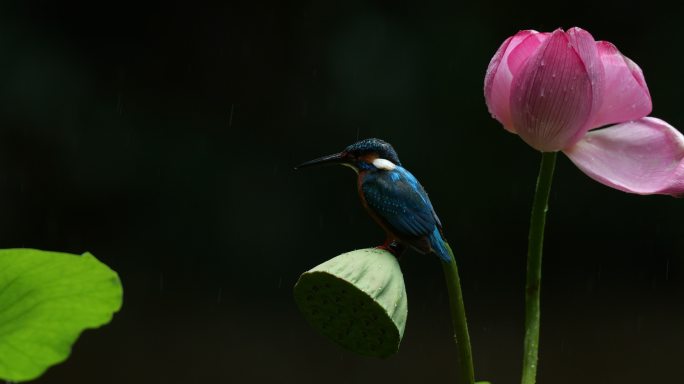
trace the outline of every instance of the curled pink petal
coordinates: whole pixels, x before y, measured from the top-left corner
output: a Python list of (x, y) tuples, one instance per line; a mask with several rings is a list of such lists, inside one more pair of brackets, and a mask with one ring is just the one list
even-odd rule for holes
[[(493, 117), (503, 124), (504, 128), (514, 133), (516, 133), (511, 123), (510, 110), (510, 90), (513, 74), (509, 66), (509, 57), (511, 52), (529, 37), (540, 34), (538, 32), (529, 30), (519, 32), (505, 41), (498, 50), (490, 62), (486, 74), (484, 88), (485, 97), (488, 108)], [(532, 38), (530, 42), (526, 43), (525, 47), (530, 48), (534, 42), (538, 42), (538, 38)], [(539, 46), (540, 42), (535, 45)]]
[(527, 61), (536, 51), (541, 45), (551, 34), (549, 33), (540, 33), (532, 30), (532, 33), (524, 37), (520, 42), (520, 43), (510, 49), (509, 54), (506, 60), (510, 72), (514, 77), (520, 73), (522, 68)]
[[(510, 124), (510, 117), (508, 103), (508, 97), (510, 93), (510, 80), (512, 77), (503, 59), (507, 54), (507, 50), (511, 42), (516, 37), (513, 36), (506, 39), (491, 59), (486, 72), (484, 86), (484, 92), (486, 104), (491, 115), (500, 122), (507, 130), (511, 131)], [(521, 30), (518, 34), (525, 32)]]
[(650, 117), (640, 119), (590, 132), (574, 146), (564, 151), (569, 158), (585, 173), (598, 182), (622, 191), (638, 194), (661, 194), (677, 196), (684, 196), (684, 135), (662, 120)]
[(608, 42), (603, 41), (596, 43), (605, 71), (604, 95), (601, 107), (594, 117), (593, 127), (598, 127), (609, 124), (613, 124), (641, 118), (648, 115), (652, 110), (651, 98), (641, 69), (630, 59), (622, 55), (614, 45)]
[[(596, 42), (589, 32), (577, 27), (573, 27), (567, 33), (570, 41), (573, 47), (580, 57), (590, 78), (592, 93), (592, 114), (597, 114), (603, 102), (604, 85), (605, 77), (604, 68)], [(584, 127), (576, 132), (575, 135), (569, 144), (573, 144), (582, 138), (587, 131), (592, 128), (596, 128), (596, 126), (590, 126), (591, 122), (589, 119)]]
[(513, 125), (523, 140), (536, 149), (542, 151), (556, 151), (561, 150), (574, 143), (575, 136), (585, 128), (591, 118), (593, 98), (590, 76), (579, 54), (573, 47), (567, 34), (560, 29), (548, 37), (524, 65), (519, 73), (514, 77), (511, 92), (511, 114)]

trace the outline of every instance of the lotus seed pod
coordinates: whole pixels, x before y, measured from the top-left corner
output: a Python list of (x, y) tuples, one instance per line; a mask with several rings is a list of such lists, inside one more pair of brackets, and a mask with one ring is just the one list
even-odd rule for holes
[(343, 347), (361, 355), (387, 357), (397, 352), (404, 330), (407, 317), (407, 300), (403, 277), (398, 263), (394, 255), (384, 250), (372, 248), (345, 253), (323, 263), (301, 275), (294, 288), (294, 297), (304, 317), (319, 332)]

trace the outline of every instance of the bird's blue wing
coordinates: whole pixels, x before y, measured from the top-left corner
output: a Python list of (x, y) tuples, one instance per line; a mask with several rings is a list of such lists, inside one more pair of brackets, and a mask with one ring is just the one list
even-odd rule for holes
[(441, 224), (436, 215), (426, 192), (414, 176), (403, 168), (398, 166), (394, 170), (370, 173), (365, 178), (361, 187), (367, 204), (376, 214), (390, 225), (397, 235), (415, 237), (430, 236)]

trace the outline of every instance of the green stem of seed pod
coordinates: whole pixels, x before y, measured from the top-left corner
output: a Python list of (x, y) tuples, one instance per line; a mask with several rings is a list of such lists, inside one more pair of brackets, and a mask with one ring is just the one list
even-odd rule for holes
[(459, 375), (461, 378), (460, 383), (474, 384), (474, 370), (471, 347), (466, 318), (465, 309), (458, 270), (455, 258), (450, 246), (446, 244), (451, 260), (442, 264), (447, 287), (454, 331), (454, 337), (458, 350), (458, 361)]

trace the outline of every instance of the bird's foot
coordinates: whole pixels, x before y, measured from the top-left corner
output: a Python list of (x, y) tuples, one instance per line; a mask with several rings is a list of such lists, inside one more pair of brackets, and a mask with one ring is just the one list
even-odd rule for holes
[(399, 242), (395, 240), (392, 240), (394, 241), (383, 243), (385, 244), (375, 247), (378, 249), (382, 249), (387, 251), (391, 253), (396, 257), (398, 258), (403, 254), (406, 249), (406, 246)]

